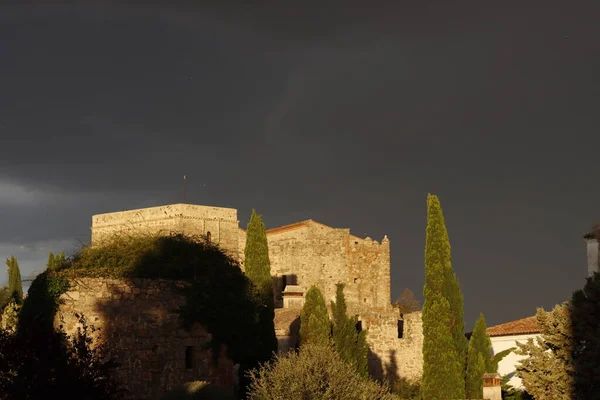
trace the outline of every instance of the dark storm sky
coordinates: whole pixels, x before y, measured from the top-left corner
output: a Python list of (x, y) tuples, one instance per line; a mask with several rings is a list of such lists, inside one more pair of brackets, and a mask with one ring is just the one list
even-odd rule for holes
[(186, 4), (163, 6), (0, 6), (0, 257), (18, 256), (24, 275), (43, 268), (48, 250), (72, 252), (81, 242), (88, 242), (92, 214), (181, 202), (183, 174), (188, 176), (188, 202), (237, 208), (241, 227), (245, 227), (252, 207), (262, 214), (268, 228), (309, 218), (379, 240), (387, 233), (392, 245), (392, 297), (409, 287), (422, 299), (427, 192), (440, 196), (453, 249), (453, 265), (463, 287), (467, 330), (482, 311), (490, 325), (532, 315), (538, 305), (548, 309), (585, 283), (586, 263), (583, 234), (600, 221), (598, 171), (600, 84), (600, 9), (594, 1), (494, 2), (463, 2), (452, 6), (421, 2), (356, 2), (322, 3), (317, 7), (265, 2), (232, 6), (191, 6)]

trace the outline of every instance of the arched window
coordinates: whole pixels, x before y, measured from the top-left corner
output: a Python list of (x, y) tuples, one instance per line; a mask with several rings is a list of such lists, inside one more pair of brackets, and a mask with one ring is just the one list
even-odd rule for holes
[(206, 234), (207, 242), (211, 242), (211, 232), (209, 231), (208, 230)]

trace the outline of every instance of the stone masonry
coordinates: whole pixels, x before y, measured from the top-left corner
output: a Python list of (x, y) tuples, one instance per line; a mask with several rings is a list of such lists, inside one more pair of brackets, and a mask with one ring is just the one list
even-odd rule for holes
[(184, 301), (183, 297), (174, 293), (171, 284), (184, 285), (183, 281), (176, 283), (167, 281), (143, 279), (119, 280), (96, 278), (71, 279), (71, 290), (60, 297), (64, 300), (55, 318), (55, 326), (62, 325), (65, 332), (70, 335), (75, 334), (80, 325), (74, 313), (85, 315), (88, 324), (99, 328), (100, 340), (94, 343), (106, 343), (106, 359), (114, 358), (120, 365), (117, 370), (117, 378), (130, 392), (126, 399), (156, 399), (165, 391), (179, 384), (194, 380), (202, 380), (234, 389), (234, 366), (224, 355), (223, 350), (216, 366), (212, 361), (212, 353), (203, 347), (210, 339), (210, 335), (198, 323), (188, 332), (180, 327), (176, 310)]
[[(314, 284), (321, 289), (327, 303), (335, 299), (335, 284), (340, 282), (345, 284), (345, 294), (349, 313), (358, 316), (363, 328), (368, 329), (368, 340), (370, 347), (370, 370), (373, 376), (380, 378), (385, 375), (404, 378), (412, 381), (420, 378), (422, 371), (422, 336), (421, 313), (417, 312), (402, 316), (391, 306), (390, 281), (390, 241), (386, 236), (379, 242), (370, 238), (360, 238), (351, 234), (349, 229), (333, 228), (312, 220), (308, 220), (268, 230), (267, 235), (272, 274), (275, 303), (280, 309), (276, 311), (275, 323), (282, 350), (293, 347), (297, 334), (300, 310), (283, 311), (283, 291), (287, 285), (297, 286), (306, 291)], [(246, 232), (240, 228), (236, 209), (180, 204), (97, 215), (92, 217), (92, 245), (98, 244), (111, 235), (119, 232), (133, 234), (139, 232), (200, 234), (208, 237), (225, 251), (239, 260), (243, 269), (243, 254), (246, 241)]]

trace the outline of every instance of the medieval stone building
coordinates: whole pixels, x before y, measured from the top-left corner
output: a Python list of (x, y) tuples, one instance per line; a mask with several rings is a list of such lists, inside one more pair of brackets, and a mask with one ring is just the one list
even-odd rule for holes
[[(335, 299), (336, 283), (343, 283), (349, 313), (358, 316), (360, 322), (357, 329), (368, 329), (367, 339), (370, 347), (369, 368), (374, 377), (404, 378), (412, 381), (420, 377), (422, 370), (422, 338), (421, 313), (417, 312), (402, 316), (391, 304), (390, 285), (390, 241), (386, 236), (379, 242), (370, 238), (361, 238), (351, 234), (349, 229), (333, 228), (312, 220), (308, 220), (268, 230), (267, 234), (276, 308), (275, 326), (281, 352), (296, 345), (304, 292), (313, 285), (320, 288), (327, 302)], [(113, 337), (132, 353), (147, 354), (143, 362), (129, 355), (128, 360), (130, 371), (142, 368), (146, 382), (151, 385), (164, 385), (165, 374), (174, 377), (195, 375), (197, 379), (214, 380), (218, 376), (229, 376), (232, 367), (223, 359), (218, 373), (210, 369), (202, 355), (195, 355), (201, 362), (190, 360), (189, 350), (203, 341), (206, 334), (199, 328), (190, 335), (176, 328), (173, 315), (159, 311), (161, 303), (181, 301), (166, 293), (161, 294), (160, 285), (140, 282), (141, 288), (128, 286), (118, 282), (90, 282), (77, 284), (87, 300), (65, 296), (69, 310), (81, 309), (83, 303), (88, 312), (95, 300), (115, 303), (114, 308), (127, 306), (120, 303), (123, 298), (132, 300), (129, 305), (148, 317), (139, 319), (143, 326), (142, 334), (151, 338), (134, 345), (131, 339)], [(247, 233), (240, 227), (236, 209), (183, 204), (163, 206), (96, 215), (92, 217), (91, 236), (93, 246), (116, 234), (163, 233), (201, 234), (239, 261), (243, 269), (243, 255)], [(124, 317), (128, 313), (115, 310), (112, 319), (125, 318), (121, 323), (136, 323)], [(120, 288), (123, 296), (108, 294), (106, 285)], [(140, 295), (145, 289), (147, 294), (143, 298), (148, 304), (142, 305)], [(136, 379), (131, 371), (129, 378)]]

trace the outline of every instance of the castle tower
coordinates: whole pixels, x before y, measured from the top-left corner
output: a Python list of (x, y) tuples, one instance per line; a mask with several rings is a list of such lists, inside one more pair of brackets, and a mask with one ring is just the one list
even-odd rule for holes
[(583, 236), (586, 243), (587, 256), (588, 276), (592, 276), (594, 272), (600, 272), (599, 265), (599, 247), (600, 229), (600, 225), (595, 225), (592, 231)]
[(117, 234), (165, 234), (178, 233), (190, 235), (202, 235), (236, 257), (239, 257), (239, 248), (238, 244), (239, 226), (236, 209), (186, 204), (174, 204), (162, 206), (102, 214), (92, 216), (91, 237), (92, 246), (97, 245)]

